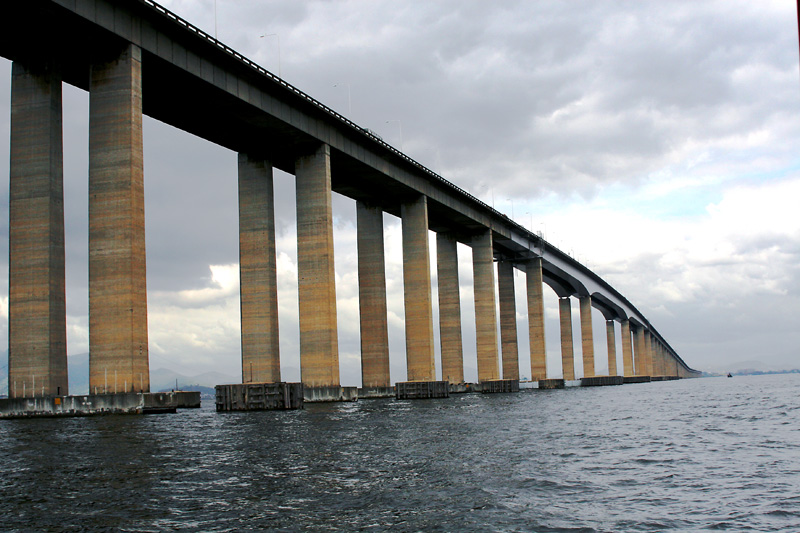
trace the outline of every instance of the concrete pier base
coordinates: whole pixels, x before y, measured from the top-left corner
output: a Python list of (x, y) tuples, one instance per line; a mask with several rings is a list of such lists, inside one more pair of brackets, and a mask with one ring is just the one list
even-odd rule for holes
[(252, 383), (219, 385), (215, 386), (216, 396), (216, 408), (217, 412), (224, 411), (280, 410), (287, 409), (299, 409), (303, 407), (303, 396), (304, 388), (302, 383), (271, 382), (273, 383)]
[(496, 380), (487, 380), (479, 383), (481, 393), (504, 393), (519, 392), (520, 388), (519, 381), (518, 379), (500, 379)]
[(178, 409), (191, 408), (201, 408), (201, 393), (198, 391), (174, 391), (173, 393), (175, 396)]
[(407, 399), (421, 399), (444, 398), (449, 397), (449, 383), (446, 381), (412, 381), (410, 382), (397, 382), (395, 385), (396, 399), (400, 400)]
[(475, 384), (468, 383), (464, 382), (459, 382), (457, 383), (449, 383), (449, 390), (450, 394), (459, 394), (471, 392), (474, 392), (474, 388)]
[(581, 386), (584, 387), (601, 386), (605, 386), (622, 385), (625, 379), (621, 376), (594, 376), (596, 377), (581, 378)]
[(358, 387), (329, 386), (331, 387), (304, 387), (304, 401), (309, 403), (330, 402), (336, 402), (357, 401), (359, 397), (359, 391)]
[(627, 384), (632, 383), (643, 383), (652, 381), (650, 376), (625, 376), (623, 379), (623, 383)]
[(172, 413), (176, 412), (178, 401), (178, 394), (173, 392), (163, 393), (127, 393), (72, 396), (50, 396), (30, 398), (12, 398), (0, 399), (0, 419), (54, 417), (76, 417), (113, 414), (145, 414)]
[(358, 389), (358, 399), (366, 399), (389, 398), (395, 398), (395, 389), (392, 385), (387, 387), (363, 387)]
[(565, 388), (565, 379), (544, 379), (538, 381), (538, 389), (561, 389)]

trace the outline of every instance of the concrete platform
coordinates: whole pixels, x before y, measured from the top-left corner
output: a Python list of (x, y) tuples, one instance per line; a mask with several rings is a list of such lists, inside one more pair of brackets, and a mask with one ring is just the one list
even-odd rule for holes
[(274, 383), (254, 383), (219, 385), (215, 387), (216, 397), (215, 402), (217, 411), (238, 411), (271, 410), (302, 409), (304, 389), (302, 383), (272, 382)]
[(72, 396), (57, 396), (26, 398), (12, 398), (0, 399), (0, 418), (6, 419), (19, 418), (58, 417), (76, 417), (115, 414), (147, 414), (170, 413), (176, 412), (178, 403), (178, 395), (172, 391), (162, 393), (126, 393)]
[(565, 381), (562, 379), (546, 379), (538, 381), (538, 389), (561, 389), (565, 388)]
[(581, 387), (604, 386), (609, 386), (622, 385), (625, 379), (621, 376), (595, 376), (597, 377), (583, 378), (581, 380)]
[(395, 386), (396, 395), (396, 399), (400, 400), (407, 399), (421, 399), (444, 398), (449, 397), (450, 388), (448, 381), (415, 381), (411, 382), (397, 382)]
[(505, 379), (501, 379), (497, 380), (488, 380), (479, 383), (480, 391), (483, 393), (504, 393), (519, 392), (520, 388), (519, 380)]
[(625, 376), (623, 379), (623, 383), (627, 384), (632, 383), (644, 383), (652, 381), (650, 376)]
[(309, 403), (324, 402), (334, 402), (357, 401), (359, 397), (359, 391), (358, 387), (342, 387), (304, 387), (304, 401)]
[(201, 393), (198, 391), (174, 391), (173, 393), (176, 397), (178, 409), (191, 408), (201, 408)]
[(395, 398), (395, 388), (390, 386), (391, 387), (374, 387), (358, 388), (358, 399), (367, 399), (390, 398)]

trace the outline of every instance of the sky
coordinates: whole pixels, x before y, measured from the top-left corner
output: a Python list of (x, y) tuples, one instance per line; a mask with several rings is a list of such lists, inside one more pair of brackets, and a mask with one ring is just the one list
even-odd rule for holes
[[(796, 5), (792, 0), (746, 1), (427, 1), (162, 0), (164, 6), (347, 117), (579, 259), (628, 298), (692, 368), (722, 372), (742, 368), (779, 369), (800, 367), (800, 82)], [(144, 128), (150, 366), (194, 375), (209, 372), (240, 376), (236, 154), (146, 117)], [(87, 226), (88, 94), (66, 85), (63, 98), (67, 272), (68, 354), (88, 353)], [(359, 346), (354, 201), (334, 194), (334, 237), (342, 385), (359, 385)], [(284, 380), (299, 380), (294, 176), (275, 172), (281, 358)], [(10, 62), (0, 58), (0, 346), (7, 346), (8, 242), (8, 159)], [(385, 215), (392, 381), (405, 380), (400, 224), (396, 217)], [(474, 315), (470, 248), (459, 245), (466, 379), (475, 379)], [(546, 336), (550, 377), (561, 376), (556, 294), (545, 288)], [(516, 274), (521, 375), (530, 376), (523, 273)], [(607, 370), (604, 321), (598, 310), (593, 313), (597, 373)], [(573, 301), (576, 371), (581, 374), (577, 301)], [(433, 286), (436, 291), (434, 237), (431, 233)]]

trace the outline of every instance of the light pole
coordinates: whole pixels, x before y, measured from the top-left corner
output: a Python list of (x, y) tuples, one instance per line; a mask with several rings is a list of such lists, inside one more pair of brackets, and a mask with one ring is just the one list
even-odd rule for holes
[(278, 72), (278, 77), (282, 79), (281, 70), (281, 58), (280, 41), (279, 34), (275, 33), (269, 34), (262, 34), (259, 38), (264, 38), (274, 36), (276, 37), (277, 42)]
[(399, 135), (400, 141), (399, 145), (401, 153), (403, 150), (403, 142), (402, 125), (400, 120), (398, 119), (394, 119), (396, 120), (387, 120), (386, 123), (391, 123), (396, 122), (398, 123), (399, 131)]
[(337, 87), (340, 85), (347, 87), (348, 101), (348, 116), (352, 116), (351, 101), (351, 87), (349, 83), (345, 83), (341, 84), (334, 84), (333, 87)]

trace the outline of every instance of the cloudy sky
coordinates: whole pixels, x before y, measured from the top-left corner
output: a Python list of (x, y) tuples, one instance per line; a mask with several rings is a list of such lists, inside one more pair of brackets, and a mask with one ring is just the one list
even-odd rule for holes
[[(440, 174), (577, 257), (629, 298), (693, 368), (719, 371), (743, 367), (800, 368), (800, 170), (800, 85), (796, 7), (794, 1), (503, 1), (463, 0), (439, 2), (236, 0), (163, 0), (163, 5), (345, 115)], [(151, 368), (170, 368), (191, 375), (213, 370), (234, 376), (240, 373), (236, 154), (147, 118), (145, 122), (145, 173)], [(65, 86), (64, 106), (68, 327), (69, 354), (87, 353), (87, 197), (88, 94)], [(342, 383), (349, 386), (360, 382), (354, 201), (335, 195), (334, 214)], [(295, 228), (293, 176), (276, 174), (281, 351), (285, 379), (299, 379)], [(7, 345), (7, 249), (10, 62), (0, 59), (0, 294), (3, 304), (0, 343)], [(385, 224), (393, 380), (405, 379), (400, 222), (387, 214)], [(470, 249), (460, 246), (465, 353), (468, 380), (475, 377), (474, 320)], [(551, 374), (560, 375), (556, 295), (546, 288), (546, 334)], [(529, 376), (523, 275), (517, 277), (522, 374)], [(594, 312), (597, 372), (606, 370), (604, 321)]]

